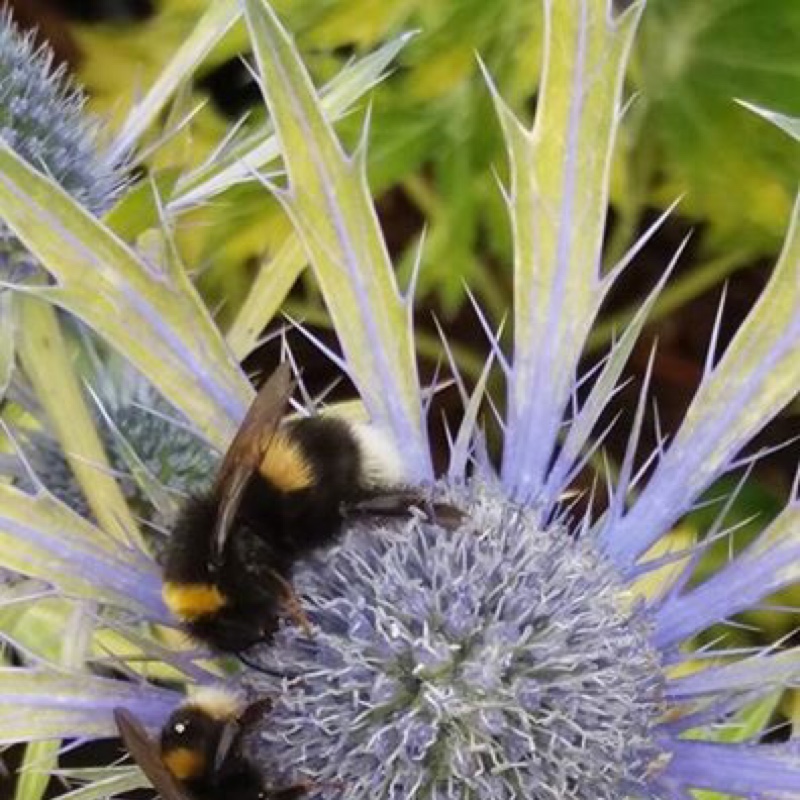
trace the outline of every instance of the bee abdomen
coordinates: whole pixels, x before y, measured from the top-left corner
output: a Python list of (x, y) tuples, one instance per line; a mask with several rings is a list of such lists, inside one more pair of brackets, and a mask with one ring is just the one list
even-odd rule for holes
[[(302, 475), (307, 481), (298, 481), (294, 491), (310, 490), (305, 494), (313, 494), (317, 502), (323, 502), (327, 499), (335, 503), (357, 491), (361, 483), (362, 461), (361, 452), (350, 424), (341, 418), (316, 416), (285, 424), (282, 438), (291, 442), (292, 459), (285, 459), (288, 450), (276, 452), (275, 460), (276, 464), (275, 471), (279, 471), (277, 461), (282, 460), (280, 467), (284, 472), (283, 482), (287, 483), (286, 474)], [(275, 448), (272, 444), (266, 460), (272, 460), (272, 454)]]
[(367, 490), (395, 488), (407, 485), (409, 479), (407, 469), (398, 450), (390, 439), (382, 430), (371, 424), (354, 422), (349, 424), (351, 434), (356, 442), (360, 453), (359, 476), (360, 487)]
[(265, 483), (280, 495), (279, 503), (282, 510), (281, 538), (291, 561), (318, 547), (332, 543), (341, 531), (345, 507), (374, 494), (378, 490), (402, 483), (402, 463), (386, 438), (374, 427), (333, 416), (315, 416), (286, 423), (272, 443), (262, 465), (261, 474)]
[[(284, 469), (289, 469), (309, 479), (301, 488), (316, 487), (343, 500), (351, 500), (366, 492), (376, 489), (403, 486), (407, 481), (406, 471), (399, 453), (390, 440), (379, 428), (367, 423), (350, 421), (337, 416), (318, 416), (303, 419), (286, 425), (284, 439), (290, 439), (297, 454), (291, 463), (284, 462)], [(302, 469), (294, 461), (302, 462)]]

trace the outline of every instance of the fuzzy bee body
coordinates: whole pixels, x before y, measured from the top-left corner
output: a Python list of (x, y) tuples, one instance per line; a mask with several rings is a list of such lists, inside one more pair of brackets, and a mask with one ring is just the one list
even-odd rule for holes
[(375, 428), (328, 415), (283, 422), (283, 416), (293, 385), (286, 367), (279, 367), (259, 393), (222, 463), (214, 489), (206, 495), (189, 500), (178, 519), (165, 556), (163, 596), (167, 604), (193, 637), (220, 651), (241, 653), (259, 641), (268, 641), (276, 629), (280, 610), (292, 597), (289, 586), (294, 565), (317, 548), (333, 543), (341, 531), (347, 510), (375, 498), (389, 498), (378, 513), (391, 513), (393, 503), (400, 513), (407, 513), (410, 493), (397, 491), (405, 485), (401, 460)]
[(245, 706), (239, 697), (224, 690), (206, 689), (178, 707), (171, 715), (162, 729), (158, 743), (151, 738), (133, 714), (125, 709), (116, 709), (114, 715), (120, 735), (127, 750), (164, 800), (296, 800), (308, 791), (308, 784), (300, 783), (281, 788), (266, 788), (259, 772), (242, 752), (242, 736), (247, 732), (248, 718), (261, 711), (262, 703)]

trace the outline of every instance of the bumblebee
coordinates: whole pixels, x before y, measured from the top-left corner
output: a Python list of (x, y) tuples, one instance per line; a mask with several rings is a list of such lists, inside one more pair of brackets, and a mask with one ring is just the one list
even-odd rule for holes
[(174, 711), (163, 728), (158, 743), (151, 738), (137, 718), (128, 709), (118, 708), (113, 711), (120, 736), (128, 752), (164, 800), (296, 800), (311, 788), (311, 783), (300, 783), (276, 789), (265, 787), (257, 770), (241, 752), (241, 739), (249, 726), (269, 704), (263, 701), (246, 706), (238, 696), (221, 689), (207, 687)]
[[(287, 610), (297, 622), (307, 624), (291, 588), (292, 571), (297, 562), (317, 548), (334, 543), (341, 531), (345, 517), (352, 514), (407, 515), (412, 505), (425, 503), (419, 492), (407, 489), (400, 457), (374, 427), (331, 416), (315, 416), (285, 422), (285, 410), (295, 384), (285, 363), (268, 378), (252, 405), (226, 453), (210, 493), (189, 500), (177, 520), (165, 554), (163, 594), (166, 603), (192, 637), (219, 651), (241, 654), (256, 643), (270, 640), (277, 627), (280, 610)], [(444, 515), (450, 508), (438, 503), (433, 510)]]

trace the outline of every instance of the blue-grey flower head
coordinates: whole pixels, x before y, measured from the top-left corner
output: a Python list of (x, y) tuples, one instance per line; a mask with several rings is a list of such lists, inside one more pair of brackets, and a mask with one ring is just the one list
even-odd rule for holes
[[(47, 173), (87, 209), (97, 212), (107, 209), (117, 195), (124, 178), (119, 166), (106, 156), (99, 144), (99, 123), (85, 111), (85, 96), (69, 79), (63, 67), (55, 67), (52, 51), (45, 46), (37, 46), (31, 36), (21, 33), (14, 24), (8, 11), (3, 9), (0, 13), (0, 137), (14, 151), (38, 169)], [(4, 240), (3, 249), (12, 256), (22, 255), (21, 248), (0, 228)], [(9, 255), (5, 255), (0, 269), (7, 274)]]
[(110, 425), (100, 426), (104, 433), (112, 464), (123, 472), (128, 466), (124, 450), (129, 446), (150, 475), (165, 487), (184, 495), (202, 492), (207, 489), (216, 470), (217, 456), (171, 404), (146, 380), (130, 366), (114, 359), (111, 364), (105, 364), (96, 374), (96, 385), (100, 401), (106, 411)]
[(275, 786), (290, 784), (302, 775), (355, 796), (447, 800), (454, 798), (621, 798), (640, 790), (660, 756), (653, 734), (662, 710), (664, 683), (659, 656), (650, 644), (651, 625), (639, 606), (631, 601), (612, 565), (599, 554), (592, 539), (569, 536), (564, 528), (540, 529), (532, 513), (477, 485), (457, 499), (469, 514), (460, 529), (451, 532), (421, 519), (386, 527), (362, 526), (298, 573), (295, 583), (315, 632), (310, 640), (296, 626), (286, 625), (262, 660), (266, 667), (288, 676), (281, 687), (265, 687), (276, 694), (274, 706), (264, 723), (258, 752)]
[[(98, 363), (91, 381), (96, 398), (91, 407), (111, 466), (127, 499), (146, 517), (161, 517), (132, 475), (133, 460), (154, 480), (177, 498), (206, 491), (215, 472), (218, 457), (156, 389), (135, 370), (112, 356)], [(44, 419), (41, 431), (20, 431), (17, 435), (35, 474), (57, 498), (84, 516), (91, 517), (91, 511), (56, 439), (49, 433)], [(20, 402), (36, 417), (42, 419), (42, 411), (18, 382), (14, 384), (14, 396)], [(22, 464), (17, 464), (13, 474), (30, 490)]]

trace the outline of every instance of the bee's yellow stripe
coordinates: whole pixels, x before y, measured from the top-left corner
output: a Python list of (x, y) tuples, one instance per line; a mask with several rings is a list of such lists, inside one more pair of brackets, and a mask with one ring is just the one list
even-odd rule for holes
[(203, 752), (183, 747), (178, 747), (161, 753), (163, 762), (167, 768), (177, 780), (185, 781), (195, 778), (200, 777), (205, 768), (205, 758)]
[(215, 612), (226, 605), (226, 599), (215, 585), (209, 584), (200, 584), (165, 582), (162, 589), (162, 595), (166, 604), (175, 615), (184, 619), (192, 619)]
[(259, 471), (266, 480), (280, 490), (286, 492), (296, 491), (309, 487), (315, 482), (312, 465), (307, 461), (300, 447), (288, 436), (279, 431), (274, 437), (262, 461)]

